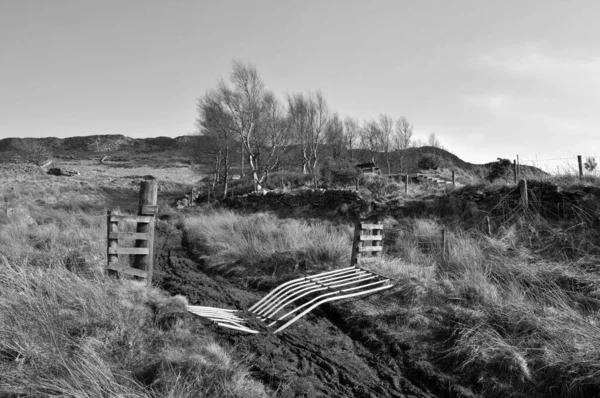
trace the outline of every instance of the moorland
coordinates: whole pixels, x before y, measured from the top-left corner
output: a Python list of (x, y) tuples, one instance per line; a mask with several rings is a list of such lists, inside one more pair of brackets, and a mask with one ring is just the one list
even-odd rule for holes
[[(441, 148), (411, 148), (394, 174), (421, 173), (432, 178), (410, 178), (407, 194), (402, 180), (357, 170), (352, 164), (368, 162), (371, 155), (358, 149), (350, 157), (323, 163), (318, 175), (306, 175), (292, 166), (273, 171), (258, 192), (243, 168), (232, 171), (241, 178), (229, 181), (228, 192), (213, 176), (212, 162), (196, 155), (198, 147), (211, 147), (203, 136), (138, 140), (120, 136), (95, 136), (66, 139), (0, 139), (0, 337), (0, 396), (15, 397), (86, 396), (161, 397), (213, 396), (226, 397), (589, 397), (600, 395), (600, 267), (600, 181), (592, 176), (550, 176), (533, 168), (524, 168), (520, 177), (527, 179), (528, 202), (523, 202), (523, 184), (515, 185), (511, 169), (500, 161), (484, 165), (470, 165)], [(245, 310), (279, 284), (300, 276), (349, 266), (355, 217), (376, 217), (384, 226), (384, 254), (370, 269), (394, 279), (394, 288), (365, 298), (325, 304), (278, 335), (257, 320), (248, 320), (261, 334), (251, 335), (223, 328), (185, 311), (188, 304)], [(155, 273), (151, 288), (139, 281), (106, 276), (106, 210), (135, 213), (140, 180), (158, 180), (159, 202), (154, 245)], [(355, 192), (361, 203), (289, 204), (280, 198), (343, 190)], [(176, 204), (195, 187), (200, 194), (184, 206)], [(433, 179), (449, 179), (454, 170), (458, 185), (435, 183)], [(51, 167), (75, 172), (68, 175), (47, 174)], [(442, 229), (447, 243), (439, 243)]]

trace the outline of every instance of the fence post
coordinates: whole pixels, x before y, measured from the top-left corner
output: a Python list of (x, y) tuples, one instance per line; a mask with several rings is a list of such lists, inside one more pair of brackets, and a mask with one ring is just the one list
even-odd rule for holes
[(455, 170), (452, 170), (452, 183), (453, 187), (456, 187), (455, 180)]
[(491, 226), (490, 217), (488, 216), (485, 217), (486, 223), (488, 236), (491, 236)]
[[(149, 233), (148, 240), (136, 240), (135, 248), (148, 248), (148, 254), (136, 256), (134, 268), (145, 270), (147, 273), (147, 285), (151, 284), (153, 269), (153, 247), (154, 231), (155, 217), (153, 217), (149, 223), (137, 223), (137, 233)], [(156, 180), (142, 181), (140, 188), (139, 199), (139, 203), (138, 216), (149, 215), (155, 216), (157, 213), (157, 191), (158, 185)]]
[(519, 183), (520, 188), (521, 202), (523, 209), (527, 210), (528, 208), (528, 194), (527, 181), (526, 179), (522, 179)]
[(518, 153), (516, 156), (517, 166), (517, 173), (520, 177), (521, 173), (521, 167)]
[[(118, 232), (118, 221), (111, 221), (111, 216), (120, 214), (120, 211), (112, 211), (108, 210), (107, 213), (107, 253), (108, 267), (112, 266), (117, 267), (119, 261), (118, 254), (113, 254), (117, 252), (118, 246), (118, 239), (113, 236), (112, 238), (110, 233), (114, 233)], [(108, 269), (108, 275), (118, 275), (118, 272)]]
[(409, 175), (408, 172), (407, 174), (406, 172), (405, 181), (405, 193), (408, 193)]
[(578, 155), (577, 158), (578, 159), (579, 175), (580, 179), (584, 178), (583, 177), (582, 157), (581, 155), (580, 155)]
[(517, 181), (517, 165), (516, 160), (517, 159), (513, 160), (513, 168), (514, 182), (516, 185)]

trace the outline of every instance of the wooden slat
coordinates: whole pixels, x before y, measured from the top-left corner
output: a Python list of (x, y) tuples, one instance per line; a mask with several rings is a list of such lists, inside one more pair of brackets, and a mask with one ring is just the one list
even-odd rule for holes
[(109, 254), (113, 254), (134, 255), (148, 255), (149, 253), (149, 249), (147, 248), (133, 248), (123, 247), (119, 247), (115, 249), (113, 248), (109, 248), (108, 253)]
[(381, 246), (359, 246), (358, 249), (359, 252), (375, 252), (382, 251), (383, 247)]
[(114, 271), (125, 274), (133, 276), (135, 276), (143, 278), (147, 278), (147, 273), (146, 271), (133, 268), (124, 266), (110, 265), (109, 264), (108, 269), (109, 270)]
[(383, 236), (381, 235), (361, 235), (359, 239), (362, 241), (379, 241), (383, 240)]
[(152, 216), (145, 216), (125, 215), (111, 215), (110, 217), (110, 221), (115, 222), (130, 222), (145, 223), (149, 223), (155, 218)]
[(382, 257), (378, 256), (375, 256), (371, 257), (357, 257), (357, 260), (359, 263), (377, 261), (382, 260)]
[(361, 223), (361, 229), (383, 229), (383, 225), (381, 224), (373, 224)]
[(158, 206), (156, 205), (142, 205), (141, 210), (141, 214), (146, 215), (153, 215), (158, 213)]
[(134, 238), (133, 239), (141, 240), (145, 240), (149, 239), (150, 234), (148, 233), (125, 232), (124, 232), (110, 232), (109, 235), (109, 239)]

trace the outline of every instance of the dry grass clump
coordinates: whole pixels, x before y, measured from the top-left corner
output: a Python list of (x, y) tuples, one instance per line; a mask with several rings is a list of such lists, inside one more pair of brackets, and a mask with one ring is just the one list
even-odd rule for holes
[[(352, 233), (349, 227), (337, 226), (321, 221), (311, 223), (302, 220), (280, 219), (270, 213), (258, 213), (247, 215), (238, 214), (231, 211), (218, 211), (213, 213), (186, 219), (184, 228), (187, 238), (187, 244), (196, 255), (207, 256), (210, 265), (222, 264), (227, 269), (232, 267), (232, 263), (240, 263), (251, 272), (258, 271), (269, 274), (285, 274), (300, 268), (325, 268), (343, 265), (349, 263)], [(280, 266), (286, 262), (292, 269)], [(280, 261), (270, 261), (273, 257)]]
[(119, 282), (102, 277), (92, 279), (79, 276), (63, 268), (50, 269), (30, 266), (15, 266), (4, 260), (0, 267), (0, 375), (0, 396), (129, 396), (133, 397), (164, 396), (225, 396), (229, 397), (266, 396), (263, 387), (249, 378), (247, 372), (232, 359), (231, 355), (199, 330), (192, 331), (186, 315), (186, 300), (182, 297), (167, 297), (164, 293), (135, 282)]

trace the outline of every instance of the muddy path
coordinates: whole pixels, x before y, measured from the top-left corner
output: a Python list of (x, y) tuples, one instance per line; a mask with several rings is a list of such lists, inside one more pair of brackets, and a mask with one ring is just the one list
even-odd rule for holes
[[(211, 329), (217, 341), (234, 348), (236, 355), (248, 364), (253, 377), (266, 384), (281, 397), (436, 397), (440, 394), (430, 392), (414, 373), (406, 370), (401, 348), (394, 352), (379, 344), (365, 344), (360, 337), (368, 335), (355, 332), (341, 313), (331, 306), (316, 311), (297, 322), (280, 334), (274, 335), (260, 321), (249, 321), (249, 326), (263, 333), (253, 335), (218, 327), (203, 319), (197, 319)], [(204, 272), (202, 265), (190, 259), (187, 252), (181, 245), (180, 233), (171, 231), (168, 235), (158, 233), (155, 266), (155, 283), (170, 293), (185, 295), (191, 304), (244, 310), (260, 299), (267, 291), (255, 291), (218, 275), (210, 275)], [(250, 319), (248, 314), (243, 318)]]

